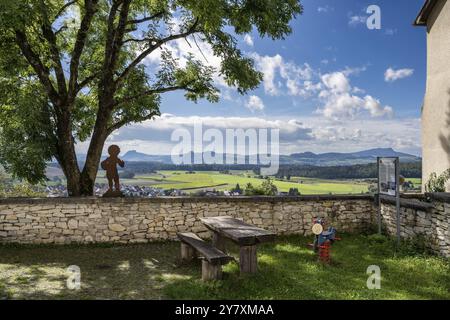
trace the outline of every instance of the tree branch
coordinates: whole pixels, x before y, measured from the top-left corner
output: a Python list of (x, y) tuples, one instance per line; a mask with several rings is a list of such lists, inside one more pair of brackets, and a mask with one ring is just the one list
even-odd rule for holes
[[(123, 119), (116, 122), (109, 127), (107, 129), (107, 134), (109, 135), (114, 131), (119, 129), (130, 122), (131, 121), (127, 119)], [(140, 118), (138, 119), (133, 119), (133, 122), (142, 122), (144, 121), (153, 119), (155, 116), (159, 116), (161, 112), (157, 111), (153, 111), (155, 112), (152, 112), (148, 115)]]
[(141, 93), (133, 96), (125, 97), (124, 98), (120, 100), (116, 100), (113, 106), (114, 107), (116, 107), (125, 103), (130, 103), (137, 99), (147, 96), (157, 94), (179, 90), (184, 90), (192, 92), (196, 92), (188, 87), (192, 82), (190, 82), (184, 85), (174, 86), (173, 86), (148, 90)]
[(65, 98), (67, 93), (66, 81), (61, 61), (59, 48), (58, 48), (56, 40), (56, 36), (52, 29), (51, 24), (49, 19), (46, 5), (41, 0), (41, 8), (43, 15), (43, 22), (41, 27), (43, 36), (48, 43), (50, 48), (51, 58), (54, 64), (54, 69), (56, 77), (58, 89), (59, 94)]
[(77, 89), (76, 91), (77, 93), (83, 88), (90, 82), (96, 78), (99, 74), (98, 72), (97, 72), (85, 78), (84, 80), (77, 84)]
[(105, 72), (109, 69), (110, 63), (111, 52), (112, 50), (114, 39), (115, 30), (114, 26), (114, 22), (116, 15), (118, 9), (120, 5), (120, 1), (116, 0), (112, 3), (108, 18), (108, 24), (106, 41), (105, 48), (105, 56), (103, 68)]
[(57, 46), (56, 42), (56, 38), (54, 33), (49, 25), (46, 24), (42, 26), (43, 36), (48, 42), (50, 46), (50, 50), (52, 59), (54, 63), (54, 68), (58, 87), (58, 91), (62, 96), (66, 96), (67, 94), (66, 80), (60, 58), (60, 52)]
[[(102, 83), (109, 89), (104, 91), (104, 95), (110, 95), (114, 92), (115, 86), (113, 79), (116, 67), (117, 59), (120, 49), (123, 44), (123, 39), (126, 29), (126, 22), (128, 17), (128, 13), (131, 0), (117, 0), (113, 2), (108, 19), (108, 24), (107, 39), (105, 49), (105, 55), (102, 73)], [(116, 18), (116, 14), (120, 6), (121, 6), (119, 17), (119, 21), (117, 27), (114, 26), (114, 22)]]
[(111, 55), (111, 63), (110, 67), (114, 73), (117, 61), (118, 54), (119, 55), (122, 44), (128, 17), (129, 9), (132, 0), (124, 0), (121, 7), (118, 24), (116, 29), (114, 33), (114, 37)]
[(57, 35), (64, 30), (66, 30), (68, 27), (66, 25), (62, 25), (59, 29), (54, 32), (55, 36)]
[(135, 67), (147, 56), (155, 50), (160, 47), (164, 44), (170, 41), (186, 37), (198, 31), (196, 28), (198, 24), (199, 20), (197, 17), (192, 26), (185, 32), (179, 34), (171, 35), (165, 38), (155, 40), (156, 43), (145, 50), (134, 59), (125, 69), (122, 73), (116, 80), (116, 85), (120, 85), (125, 79), (128, 75), (131, 70)]
[(125, 29), (125, 33), (128, 33), (136, 31), (138, 28), (137, 27), (133, 27), (131, 28), (127, 28)]
[(77, 87), (78, 71), (80, 59), (82, 53), (85, 45), (87, 36), (90, 26), (92, 19), (97, 9), (98, 0), (85, 0), (85, 14), (81, 22), (80, 27), (77, 34), (75, 43), (70, 64), (69, 92), (68, 97), (69, 102), (72, 102), (75, 98), (77, 91)]
[(122, 45), (125, 44), (129, 42), (135, 42), (139, 43), (144, 42), (151, 42), (156, 40), (151, 38), (147, 38), (139, 39), (131, 38), (123, 41), (122, 40)]
[(58, 19), (64, 12), (68, 7), (76, 3), (78, 1), (74, 0), (73, 1), (69, 1), (69, 2), (63, 5), (63, 6), (58, 12), (55, 16), (54, 19), (54, 21)]
[(29, 43), (25, 33), (23, 31), (15, 30), (16, 42), (20, 49), (22, 53), (33, 68), (37, 75), (41, 83), (44, 87), (52, 103), (56, 106), (61, 106), (61, 100), (50, 79), (49, 72), (48, 68), (42, 63), (39, 57), (32, 49)]
[(136, 24), (152, 20), (164, 15), (166, 13), (165, 11), (161, 11), (151, 16), (142, 18), (140, 19), (136, 19), (127, 21), (127, 24)]

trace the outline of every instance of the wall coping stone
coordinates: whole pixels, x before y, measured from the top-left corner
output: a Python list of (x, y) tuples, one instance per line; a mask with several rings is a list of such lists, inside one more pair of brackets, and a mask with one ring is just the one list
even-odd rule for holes
[(231, 196), (227, 197), (223, 196), (217, 197), (191, 197), (187, 196), (183, 197), (154, 197), (150, 198), (136, 197), (113, 198), (91, 197), (66, 197), (44, 198), (0, 198), (0, 205), (19, 204), (31, 204), (35, 205), (40, 204), (86, 204), (103, 203), (107, 204), (130, 203), (150, 203), (173, 202), (260, 202), (286, 202), (309, 201), (345, 200), (368, 200), (373, 201), (373, 196), (368, 194), (354, 194), (352, 195), (314, 195), (288, 196)]
[(440, 192), (438, 193), (425, 193), (426, 197), (436, 200), (441, 201), (446, 203), (450, 203), (450, 193), (446, 192)]
[[(403, 207), (415, 209), (423, 211), (428, 211), (435, 207), (432, 203), (431, 203), (418, 200), (409, 198), (405, 198), (407, 199), (401, 197), (400, 200), (400, 206)], [(392, 204), (396, 205), (396, 197), (392, 196), (385, 195), (381, 195), (381, 201), (385, 203)]]

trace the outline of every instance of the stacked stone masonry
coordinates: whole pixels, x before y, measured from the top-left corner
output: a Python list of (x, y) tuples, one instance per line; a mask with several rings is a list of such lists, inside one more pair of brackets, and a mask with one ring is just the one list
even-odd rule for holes
[[(420, 237), (429, 249), (436, 254), (449, 258), (450, 254), (450, 197), (444, 196), (439, 197), (435, 195), (429, 195), (427, 205), (432, 204), (428, 207), (402, 206), (400, 212), (400, 235), (402, 239), (418, 240)], [(382, 202), (381, 211), (382, 223), (385, 230), (388, 234), (393, 236), (397, 234), (396, 217), (396, 206), (391, 202)]]
[(372, 197), (364, 196), (305, 196), (296, 198), (280, 197), (232, 198), (228, 197), (220, 198), (154, 198), (150, 199), (136, 198), (109, 199), (97, 198), (7, 199), (0, 199), (0, 243), (55, 243), (59, 244), (103, 242), (132, 243), (141, 243), (171, 239), (176, 239), (176, 232), (192, 231), (203, 237), (208, 238), (210, 234), (200, 221), (201, 217), (229, 215), (280, 234), (310, 234), (313, 217), (324, 216), (341, 232), (359, 232), (364, 230), (371, 224), (374, 209)]
[[(62, 244), (103, 242), (116, 243), (144, 243), (153, 241), (174, 240), (177, 232), (191, 231), (204, 238), (210, 238), (210, 233), (199, 220), (202, 217), (227, 215), (242, 219), (247, 222), (280, 234), (295, 234), (310, 235), (313, 217), (324, 216), (340, 232), (349, 232), (356, 233), (366, 231), (376, 224), (378, 211), (372, 196), (364, 195), (346, 196), (257, 197), (236, 197), (202, 198), (188, 197), (166, 198), (96, 198), (0, 199), (0, 243), (27, 243), (31, 244), (48, 243)], [(431, 250), (440, 255), (450, 258), (450, 194), (429, 195), (426, 202), (423, 195), (415, 202), (423, 205), (402, 205), (400, 222), (402, 238), (411, 239), (421, 235)], [(391, 201), (382, 201), (381, 211), (383, 227), (389, 235), (395, 235), (396, 231), (395, 204)]]

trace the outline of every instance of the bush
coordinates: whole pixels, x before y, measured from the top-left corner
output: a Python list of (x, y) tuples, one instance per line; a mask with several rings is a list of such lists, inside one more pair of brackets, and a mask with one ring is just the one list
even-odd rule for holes
[(445, 186), (446, 182), (450, 179), (450, 169), (448, 169), (442, 173), (438, 176), (435, 172), (431, 173), (428, 181), (425, 186), (425, 191), (428, 192), (445, 192)]
[(274, 185), (272, 179), (268, 178), (260, 185), (262, 186), (256, 187), (254, 186), (250, 183), (248, 183), (245, 189), (244, 194), (247, 196), (254, 196), (261, 195), (270, 196), (274, 196), (278, 194), (278, 190), (276, 186)]
[(244, 193), (247, 196), (253, 196), (260, 195), (264, 195), (264, 193), (261, 188), (255, 187), (250, 183), (249, 182), (246, 186)]
[(300, 194), (299, 190), (297, 189), (299, 188), (290, 188), (289, 191), (289, 196), (299, 196)]
[(4, 190), (0, 190), (0, 197), (45, 197), (45, 193), (41, 192), (31, 185), (27, 183), (23, 183), (19, 184), (15, 184), (10, 188)]
[(278, 189), (270, 178), (268, 178), (262, 183), (261, 187), (264, 193), (264, 195), (270, 196), (274, 196), (278, 194)]

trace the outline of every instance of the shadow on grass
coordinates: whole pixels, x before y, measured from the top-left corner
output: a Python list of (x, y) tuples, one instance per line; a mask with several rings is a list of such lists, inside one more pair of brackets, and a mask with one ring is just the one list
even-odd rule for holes
[[(332, 248), (332, 265), (324, 265), (318, 262), (317, 258), (307, 246), (308, 239), (301, 237), (291, 237), (281, 238), (274, 244), (261, 245), (258, 251), (258, 274), (240, 277), (238, 267), (232, 264), (225, 267), (226, 275), (224, 281), (204, 284), (194, 275), (194, 280), (180, 279), (167, 284), (164, 290), (169, 297), (176, 299), (348, 299), (450, 299), (449, 283), (449, 262), (435, 257), (417, 257), (413, 255), (400, 255), (396, 253), (391, 242), (380, 244), (370, 244), (367, 237), (346, 235), (343, 240), (334, 244)], [(368, 275), (366, 271), (369, 265), (377, 265), (381, 267), (382, 282), (380, 290), (368, 290), (367, 285)], [(406, 275), (405, 266), (409, 267)]]
[[(274, 243), (261, 245), (258, 249), (258, 274), (240, 276), (237, 262), (224, 266), (224, 280), (206, 283), (201, 281), (201, 265), (199, 261), (181, 263), (179, 259), (179, 243), (157, 243), (145, 245), (120, 246), (10, 247), (0, 247), (0, 298), (51, 299), (159, 299), (163, 298), (182, 299), (450, 299), (450, 265), (448, 261), (439, 258), (396, 252), (391, 242), (371, 243), (367, 237), (344, 235), (342, 240), (332, 246), (332, 265), (324, 265), (318, 262), (316, 256), (307, 245), (312, 239), (298, 236), (281, 237)], [(378, 265), (381, 269), (382, 281), (380, 290), (369, 290), (366, 285), (367, 277), (366, 270), (369, 265)], [(68, 275), (66, 268), (71, 265), (78, 265), (81, 270), (81, 289), (77, 291), (67, 289), (66, 282)], [(238, 257), (238, 251), (236, 247), (230, 247), (232, 256)]]
[[(161, 290), (164, 283), (161, 279), (168, 279), (179, 276), (172, 271), (177, 267), (178, 259), (178, 245), (174, 243), (160, 243), (156, 244), (110, 247), (98, 246), (87, 246), (51, 247), (47, 246), (23, 247), (0, 247), (0, 298), (33, 299), (159, 299), (163, 297)], [(66, 269), (71, 265), (76, 265), (80, 267), (81, 273), (81, 290), (68, 290), (66, 283), (70, 274)]]

